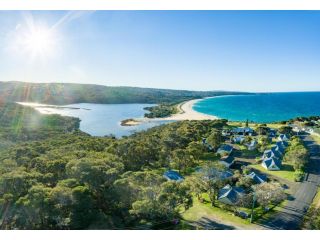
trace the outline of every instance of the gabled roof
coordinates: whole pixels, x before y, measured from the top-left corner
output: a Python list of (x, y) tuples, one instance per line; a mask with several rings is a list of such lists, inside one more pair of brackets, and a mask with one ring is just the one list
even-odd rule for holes
[(289, 139), (289, 137), (285, 134), (280, 134), (278, 138), (282, 141), (285, 141)]
[(232, 146), (227, 144), (223, 144), (223, 146), (222, 144), (218, 150), (218, 152), (221, 151), (231, 152), (233, 148)]
[(221, 158), (220, 161), (220, 162), (224, 162), (227, 163), (228, 166), (230, 166), (234, 161), (235, 160), (234, 157), (233, 157), (229, 155), (229, 156)]
[(228, 184), (226, 186), (219, 190), (218, 196), (218, 200), (226, 204), (230, 204), (231, 205), (236, 204), (241, 197), (245, 194), (244, 189), (240, 187), (233, 187)]
[(278, 149), (277, 146), (273, 146), (271, 149), (265, 150), (263, 154), (262, 159), (266, 159), (274, 157), (275, 158), (280, 158), (282, 154)]
[(253, 129), (249, 127), (238, 127), (233, 129), (230, 131), (237, 133), (252, 133), (253, 131)]
[(177, 181), (182, 181), (184, 179), (178, 172), (171, 170), (169, 170), (165, 172), (163, 176), (168, 180)]
[(274, 170), (272, 169), (276, 168), (280, 169), (281, 167), (281, 161), (279, 159), (272, 157), (270, 158), (265, 159), (262, 163), (262, 165), (268, 169), (269, 170)]
[(265, 159), (273, 157), (275, 155), (273, 151), (270, 149), (266, 150), (265, 150), (263, 154), (263, 159)]
[(275, 146), (271, 147), (271, 149), (272, 153), (273, 152), (275, 157), (278, 158), (280, 158), (282, 156), (282, 152), (281, 151), (278, 147), (279, 146)]
[(277, 142), (276, 144), (277, 150), (281, 152), (282, 155), (285, 151), (286, 147), (283, 143), (284, 142), (279, 141), (281, 142)]
[(236, 136), (232, 138), (235, 140), (240, 141), (241, 141), (245, 139), (245, 137), (243, 136)]
[(265, 182), (267, 179), (267, 177), (266, 176), (261, 174), (257, 174), (256, 172), (252, 171), (251, 173), (246, 176), (252, 179), (253, 179), (254, 182), (258, 184)]
[(221, 172), (221, 179), (225, 179), (229, 178), (233, 176), (233, 173), (230, 171), (223, 171), (225, 172)]

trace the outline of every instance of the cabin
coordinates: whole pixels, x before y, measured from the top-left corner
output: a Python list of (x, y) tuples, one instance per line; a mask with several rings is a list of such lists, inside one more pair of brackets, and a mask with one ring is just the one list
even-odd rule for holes
[(223, 135), (221, 136), (227, 137), (225, 136), (230, 136), (231, 134), (231, 133), (230, 129), (223, 129), (221, 133)]
[(236, 136), (231, 139), (233, 143), (236, 143), (241, 144), (245, 141), (245, 137), (243, 136)]
[(224, 179), (222, 180), (230, 178), (234, 175), (233, 174), (231, 171), (223, 171), (222, 173), (221, 171), (221, 175), (220, 179)]
[[(276, 142), (276, 145), (277, 151), (281, 153), (282, 156), (285, 152), (286, 147), (287, 148), (287, 143), (283, 142), (280, 141)], [(283, 143), (286, 143), (285, 144)]]
[(221, 145), (219, 149), (218, 148), (217, 153), (221, 155), (222, 156), (228, 156), (232, 153), (233, 149), (233, 146), (226, 144), (222, 144), (224, 145)]
[(174, 181), (179, 182), (183, 181), (184, 178), (177, 172), (172, 170), (169, 170), (165, 172), (163, 176), (164, 177), (168, 180), (170, 181)]
[(296, 133), (296, 135), (302, 134), (303, 132), (302, 128), (298, 126), (294, 126), (292, 129), (292, 131)]
[(263, 183), (267, 181), (267, 177), (266, 176), (261, 174), (257, 174), (257, 173), (253, 171), (247, 175), (246, 176), (250, 178), (255, 182), (253, 183), (259, 184)]
[(278, 138), (279, 141), (288, 141), (289, 139), (289, 137), (285, 134), (280, 134)]
[(279, 159), (272, 157), (265, 159), (262, 163), (262, 167), (263, 167), (268, 170), (271, 171), (277, 171), (281, 169), (281, 161)]
[(228, 184), (226, 186), (219, 190), (218, 197), (218, 201), (228, 205), (234, 205), (238, 203), (241, 198), (245, 195), (245, 192), (243, 188), (239, 187), (233, 187)]
[(246, 136), (244, 135), (252, 136), (254, 134), (254, 130), (252, 128), (248, 127), (237, 127), (239, 128), (235, 128), (231, 130), (232, 133), (236, 135), (241, 135)]
[(255, 150), (257, 148), (258, 142), (256, 140), (252, 140), (249, 144), (246, 144), (248, 150), (251, 151)]
[(235, 160), (233, 156), (227, 155), (229, 156), (222, 157), (219, 161), (219, 163), (223, 165), (228, 168), (233, 164)]
[(264, 151), (262, 158), (262, 160), (268, 159), (272, 157), (275, 158), (280, 158), (281, 156), (280, 152), (277, 151), (276, 147), (272, 147), (271, 149), (267, 150)]
[(277, 132), (275, 129), (270, 128), (268, 132), (268, 136), (272, 138), (273, 137), (275, 137)]
[(280, 158), (283, 156), (284, 152), (285, 151), (282, 151), (277, 145), (275, 146), (274, 146), (270, 149), (275, 153), (275, 157)]
[(283, 141), (277, 141), (276, 144), (279, 148), (280, 147), (287, 148), (289, 144), (287, 143), (289, 142)]

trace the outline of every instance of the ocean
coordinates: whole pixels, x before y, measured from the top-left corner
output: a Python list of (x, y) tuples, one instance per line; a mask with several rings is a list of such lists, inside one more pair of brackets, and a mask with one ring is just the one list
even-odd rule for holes
[(271, 123), (271, 122), (287, 120), (301, 116), (311, 116), (320, 115), (320, 92), (292, 92), (288, 93), (264, 93), (252, 95), (242, 95), (224, 96), (204, 99), (199, 101), (193, 105), (193, 109), (198, 112), (207, 114), (234, 121), (245, 121), (247, 120), (259, 123)]

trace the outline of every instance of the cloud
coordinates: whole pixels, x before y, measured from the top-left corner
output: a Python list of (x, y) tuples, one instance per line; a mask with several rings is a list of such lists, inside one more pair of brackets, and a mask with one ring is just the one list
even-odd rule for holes
[(89, 15), (95, 12), (96, 11), (69, 11), (52, 26), (52, 28), (57, 28), (63, 25), (73, 21), (82, 17), (85, 16)]

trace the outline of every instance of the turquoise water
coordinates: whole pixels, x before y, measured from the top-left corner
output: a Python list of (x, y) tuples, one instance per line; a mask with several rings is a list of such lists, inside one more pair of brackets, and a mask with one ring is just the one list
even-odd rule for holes
[[(66, 105), (67, 108), (60, 109), (52, 108), (42, 108), (42, 111), (48, 113), (54, 113), (66, 116), (70, 116), (79, 118), (81, 120), (79, 129), (93, 136), (103, 136), (112, 134), (119, 137), (130, 135), (138, 131), (146, 130), (146, 129), (169, 122), (171, 121), (155, 121), (145, 122), (139, 125), (135, 126), (121, 126), (120, 124), (121, 120), (132, 118), (139, 118), (144, 116), (145, 110), (143, 110), (144, 107), (153, 106), (155, 104), (91, 104), (83, 103), (79, 104)], [(80, 108), (78, 109), (71, 109), (73, 108)]]
[(233, 121), (243, 121), (247, 120), (262, 123), (267, 123), (271, 122), (291, 119), (300, 116), (309, 116), (320, 115), (320, 92), (296, 92), (294, 93), (274, 93), (250, 95), (226, 96), (217, 97), (205, 99), (198, 102), (193, 106), (193, 110)]

